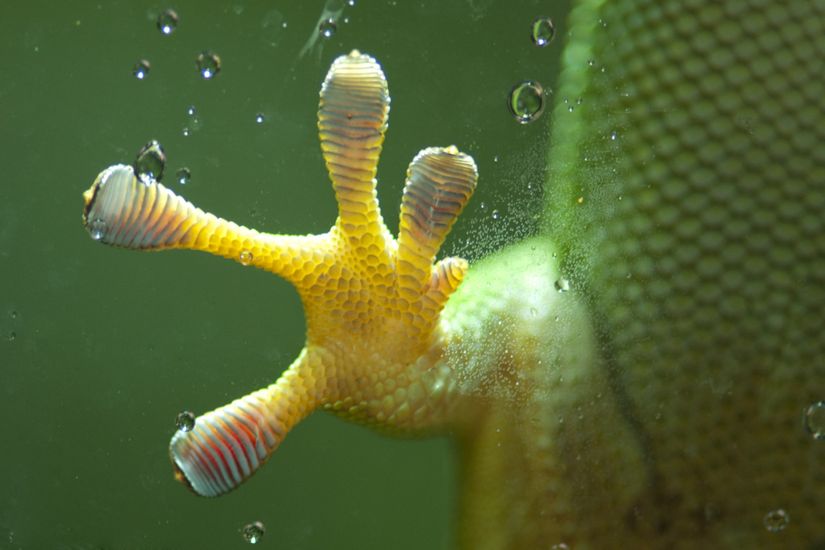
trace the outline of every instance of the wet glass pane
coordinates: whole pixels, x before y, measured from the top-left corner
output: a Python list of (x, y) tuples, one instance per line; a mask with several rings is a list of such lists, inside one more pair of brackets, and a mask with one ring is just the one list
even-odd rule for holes
[[(823, 45), (825, 10), (821, 3), (599, 1), (567, 2), (475, 0), (158, 3), (114, 1), (9, 3), (0, 22), (0, 138), (5, 170), (0, 189), (0, 435), (0, 548), (229, 548), (248, 544), (276, 548), (605, 548), (614, 546), (804, 548), (825, 542), (825, 349), (822, 337), (825, 314), (825, 193)], [(382, 264), (376, 234), (357, 234), (370, 195), (369, 167), (377, 155), (360, 132), (380, 127), (381, 101), (357, 103), (327, 80), (319, 134), (319, 91), (334, 61), (356, 49), (375, 58), (389, 81), (389, 123), (377, 171), (377, 199), (390, 234), (408, 233)], [(302, 353), (309, 323), (322, 357), (342, 357), (366, 341), (353, 365), (332, 361), (289, 390), (296, 399), (274, 413), (254, 397), (208, 413), (273, 383)], [(320, 246), (276, 254), (246, 228), (287, 235), (325, 234), (340, 211), (357, 268), (340, 269), (341, 257)], [(399, 344), (422, 328), (443, 345), (420, 384), (391, 369), (432, 363)], [(374, 276), (388, 265), (393, 292), (329, 280)], [(207, 249), (233, 262), (187, 251), (151, 254), (119, 249), (169, 246)], [(266, 466), (226, 497), (204, 499), (191, 493), (216, 494), (240, 484), (276, 446)], [(440, 414), (434, 438), (391, 437), (419, 431)], [(479, 173), (477, 188), (444, 242), (440, 241), (472, 192), (472, 164)], [(216, 222), (184, 201), (235, 223), (209, 233)], [(388, 309), (367, 330), (365, 307)], [(350, 374), (316, 384), (333, 366)], [(297, 423), (305, 400), (321, 409)], [(298, 294), (292, 284), (325, 290)]]

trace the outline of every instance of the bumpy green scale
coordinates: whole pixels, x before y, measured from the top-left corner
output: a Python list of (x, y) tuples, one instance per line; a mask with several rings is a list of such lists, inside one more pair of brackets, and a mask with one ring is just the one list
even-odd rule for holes
[[(573, 11), (559, 97), (582, 98), (571, 113), (562, 103), (556, 108), (547, 203), (547, 227), (562, 249), (562, 271), (586, 301), (599, 341), (601, 369), (645, 467), (642, 486), (628, 489), (639, 501), (630, 509), (612, 511), (618, 526), (662, 546), (803, 547), (825, 540), (825, 448), (802, 429), (801, 411), (825, 394), (825, 225), (825, 2), (706, 1), (640, 1), (634, 2), (584, 2)], [(767, 513), (783, 508), (791, 521), (781, 534), (769, 533), (761, 523)], [(595, 492), (599, 485), (583, 475), (583, 487)], [(593, 516), (577, 518), (582, 524), (593, 523)]]

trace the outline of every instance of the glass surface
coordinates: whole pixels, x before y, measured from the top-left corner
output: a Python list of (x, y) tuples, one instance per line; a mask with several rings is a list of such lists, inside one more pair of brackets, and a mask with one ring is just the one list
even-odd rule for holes
[[(538, 213), (551, 108), (532, 124), (518, 124), (507, 106), (509, 90), (527, 79), (553, 90), (565, 37), (566, 2), (513, 1), (392, 1), (222, 2), (180, 1), (173, 3), (123, 1), (5, 2), (0, 27), (0, 144), (4, 166), (0, 195), (0, 413), (4, 451), (0, 455), (0, 548), (245, 548), (241, 529), (259, 520), (267, 531), (259, 546), (275, 548), (450, 548), (455, 500), (455, 458), (448, 439), (394, 440), (318, 412), (300, 424), (254, 480), (219, 500), (195, 497), (173, 480), (166, 448), (180, 411), (205, 412), (273, 381), (302, 348), (304, 327), (300, 302), (288, 284), (269, 274), (196, 252), (145, 254), (99, 246), (81, 226), (81, 194), (100, 170), (116, 162), (130, 163), (143, 144), (157, 138), (167, 155), (165, 184), (200, 207), (241, 224), (267, 231), (298, 234), (325, 232), (335, 219), (335, 204), (319, 149), (316, 120), (319, 87), (333, 58), (354, 48), (376, 56), (388, 77), (392, 101), (389, 130), (379, 169), (379, 195), (387, 225), (395, 230), (406, 164), (425, 146), (454, 144), (475, 157), (481, 176), (477, 192), (443, 251), (474, 259), (532, 231)], [(531, 25), (541, 15), (555, 21), (555, 39), (543, 48), (532, 43)], [(197, 58), (205, 50), (220, 57), (220, 71), (207, 81), (198, 73)], [(172, 33), (160, 30), (157, 19), (171, 7), (177, 16)], [(319, 37), (319, 23), (335, 18), (335, 32)], [(132, 70), (142, 59), (151, 67), (138, 80)], [(191, 176), (183, 187), (174, 176), (185, 167)]]

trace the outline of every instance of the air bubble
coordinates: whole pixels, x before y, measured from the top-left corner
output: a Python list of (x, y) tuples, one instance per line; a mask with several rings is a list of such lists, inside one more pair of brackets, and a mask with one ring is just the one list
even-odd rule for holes
[(539, 118), (543, 111), (544, 107), (544, 89), (538, 82), (532, 81), (525, 81), (514, 86), (510, 92), (508, 100), (508, 106), (511, 112), (519, 123), (526, 124), (534, 121)]
[(785, 529), (789, 522), (789, 515), (782, 509), (777, 509), (771, 511), (766, 514), (763, 521), (766, 529), (770, 532), (775, 533), (779, 532)]
[(612, 131), (610, 135), (610, 139), (611, 141), (615, 141), (617, 138), (617, 133), (616, 131)]
[(148, 185), (155, 181), (161, 181), (165, 165), (166, 157), (162, 147), (157, 140), (152, 140), (145, 145), (138, 153), (133, 166), (139, 180), (146, 185)]
[(193, 105), (189, 105), (186, 109), (186, 115), (190, 117), (194, 117), (196, 114), (196, 107)]
[(555, 281), (554, 286), (558, 292), (566, 292), (570, 290), (570, 285), (568, 280), (564, 278), (560, 278)]
[(499, 211), (496, 209), (494, 209), (491, 214), (492, 219), (495, 220), (499, 220), (501, 216), (500, 215)]
[(242, 265), (247, 266), (251, 264), (254, 258), (252, 253), (248, 250), (243, 250), (239, 255), (239, 261)]
[(555, 28), (551, 19), (546, 17), (540, 17), (533, 22), (531, 28), (531, 36), (532, 40), (537, 46), (542, 47), (547, 46), (553, 39), (555, 35)]
[(177, 13), (172, 9), (167, 9), (158, 16), (157, 23), (157, 28), (162, 34), (167, 36), (172, 34), (176, 30), (179, 20)]
[(265, 532), (265, 528), (262, 522), (258, 521), (255, 521), (244, 526), (241, 531), (242, 536), (245, 542), (252, 544), (257, 544), (262, 538)]
[(319, 24), (319, 32), (322, 37), (326, 39), (333, 37), (337, 29), (337, 26), (334, 19), (330, 18), (323, 21)]
[(356, 4), (356, 0), (347, 0), (347, 5), (351, 7), (354, 7)]
[(180, 185), (184, 185), (188, 184), (191, 178), (191, 171), (186, 167), (181, 167), (176, 173), (176, 180)]
[(17, 336), (15, 332), (13, 331), (11, 332), (10, 332), (8, 336), (8, 340), (11, 342), (15, 341)]
[(552, 546), (551, 545), (551, 550), (569, 550), (570, 547), (565, 543), (559, 543)]
[(94, 219), (88, 226), (88, 230), (92, 239), (96, 241), (101, 241), (105, 236), (107, 229), (106, 223), (100, 219)]
[(139, 80), (144, 80), (148, 75), (150, 71), (151, 67), (150, 62), (144, 59), (142, 59), (134, 65), (132, 72), (135, 77)]
[(193, 412), (187, 410), (181, 412), (177, 415), (175, 424), (178, 430), (182, 432), (187, 432), (191, 431), (194, 427), (196, 422), (196, 418)]
[(265, 120), (265, 115), (262, 113), (257, 113), (255, 116), (255, 122), (258, 124), (263, 124), (263, 123)]
[(805, 428), (815, 440), (825, 440), (825, 401), (820, 401), (812, 404), (806, 409), (803, 420)]
[(198, 56), (196, 60), (197, 69), (202, 78), (206, 80), (210, 80), (216, 76), (221, 70), (221, 61), (218, 55), (209, 51), (203, 51)]

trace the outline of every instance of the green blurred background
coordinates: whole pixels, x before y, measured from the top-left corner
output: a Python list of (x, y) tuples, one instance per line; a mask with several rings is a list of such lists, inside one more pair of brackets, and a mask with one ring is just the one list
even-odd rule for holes
[[(474, 259), (533, 230), (540, 204), (550, 109), (535, 123), (520, 126), (506, 109), (506, 94), (519, 81), (532, 78), (553, 89), (565, 33), (567, 2), (487, 0), (357, 1), (254, 2), (28, 1), (4, 1), (0, 21), (0, 142), (3, 171), (0, 190), (0, 375), (3, 452), (0, 456), (0, 548), (245, 548), (239, 529), (255, 519), (266, 524), (263, 548), (449, 548), (452, 544), (456, 473), (453, 450), (448, 439), (413, 441), (388, 439), (319, 412), (301, 424), (256, 477), (231, 495), (209, 500), (195, 497), (173, 481), (166, 447), (179, 410), (204, 412), (274, 381), (302, 347), (304, 326), (299, 300), (288, 284), (265, 273), (201, 254), (186, 252), (147, 254), (104, 248), (91, 240), (81, 225), (81, 194), (100, 170), (116, 162), (130, 163), (143, 143), (158, 138), (168, 154), (165, 183), (203, 209), (256, 229), (295, 234), (324, 232), (334, 221), (335, 206), (317, 141), (316, 114), (319, 86), (333, 58), (356, 47), (377, 57), (387, 73), (392, 99), (390, 127), (379, 171), (379, 196), (388, 225), (394, 232), (406, 165), (421, 147), (453, 144), (477, 158), (481, 186), (445, 249)], [(325, 7), (339, 13), (336, 33), (299, 57)], [(554, 18), (558, 35), (548, 47), (538, 48), (530, 40), (530, 23), (541, 14)], [(221, 56), (222, 71), (207, 82), (196, 73), (195, 57), (206, 48)], [(162, 36), (154, 21), (165, 8), (175, 8), (181, 20), (172, 36)], [(143, 57), (152, 64), (147, 79), (138, 81), (131, 69)], [(192, 171), (186, 186), (175, 183), (174, 172), (184, 166)], [(195, 105), (197, 122), (186, 114), (188, 105)]]

